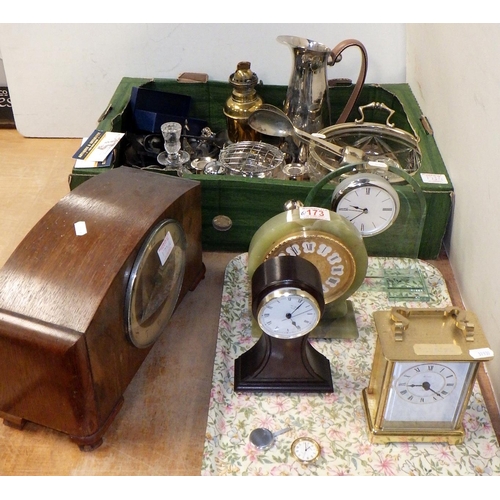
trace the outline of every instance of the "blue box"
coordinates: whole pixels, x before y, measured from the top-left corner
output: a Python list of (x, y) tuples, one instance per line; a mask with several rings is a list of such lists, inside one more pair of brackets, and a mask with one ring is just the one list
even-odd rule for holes
[(168, 122), (177, 122), (183, 125), (188, 116), (191, 103), (191, 97), (184, 95), (149, 89), (134, 87), (132, 90), (130, 102), (132, 113), (133, 124), (136, 130), (145, 132), (156, 133), (161, 133), (160, 129), (162, 124)]

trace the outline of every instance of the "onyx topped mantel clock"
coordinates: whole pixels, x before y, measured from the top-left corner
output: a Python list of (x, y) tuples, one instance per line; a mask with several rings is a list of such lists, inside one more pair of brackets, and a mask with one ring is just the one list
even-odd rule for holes
[(0, 416), (6, 424), (21, 428), (29, 421), (66, 433), (83, 450), (95, 449), (102, 441), (102, 436), (121, 407), (124, 392), (158, 337), (163, 333), (176, 306), (188, 290), (193, 290), (204, 275), (201, 244), (201, 189), (198, 182), (121, 166), (90, 179), (69, 193), (40, 220), (19, 245), (0, 272)]
[[(248, 273), (250, 280), (258, 266), (267, 259), (279, 256), (298, 256), (312, 263), (319, 270), (325, 305), (324, 311), (319, 325), (309, 334), (313, 338), (357, 338), (358, 334), (352, 303), (349, 298), (361, 285), (365, 277), (368, 264), (368, 257), (363, 238), (352, 222), (334, 212), (320, 207), (305, 206), (299, 201), (291, 200), (285, 204), (285, 210), (268, 220), (255, 232), (250, 243), (248, 253)], [(258, 332), (254, 332), (254, 336), (258, 336)]]

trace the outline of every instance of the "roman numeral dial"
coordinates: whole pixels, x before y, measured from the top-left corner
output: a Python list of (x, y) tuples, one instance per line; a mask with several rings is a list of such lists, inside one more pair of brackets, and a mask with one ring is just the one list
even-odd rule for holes
[(457, 384), (457, 377), (453, 370), (449, 367), (441, 364), (433, 363), (424, 363), (412, 367), (402, 373), (396, 381), (396, 390), (399, 396), (408, 402), (419, 404), (430, 404), (441, 401), (449, 395), (455, 388)]

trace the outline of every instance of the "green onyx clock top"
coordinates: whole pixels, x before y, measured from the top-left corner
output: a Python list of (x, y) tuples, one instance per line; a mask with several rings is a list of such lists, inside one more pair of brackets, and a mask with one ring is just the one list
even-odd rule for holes
[(320, 272), (326, 304), (347, 299), (362, 283), (366, 274), (368, 258), (362, 236), (352, 223), (343, 217), (329, 210), (316, 207), (300, 207), (287, 210), (266, 221), (255, 233), (250, 243), (248, 255), (248, 271), (250, 278), (259, 265), (268, 258), (283, 255), (299, 256), (313, 263)]

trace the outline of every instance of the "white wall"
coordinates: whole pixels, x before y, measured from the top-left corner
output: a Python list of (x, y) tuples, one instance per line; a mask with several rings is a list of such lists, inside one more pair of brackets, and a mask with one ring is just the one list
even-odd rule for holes
[(407, 25), (407, 78), (425, 114), (431, 122), (437, 143), (455, 188), (455, 203), (451, 226), (446, 239), (451, 262), (466, 307), (476, 313), (496, 356), (487, 366), (497, 399), (500, 402), (500, 158), (499, 150), (500, 138), (498, 126), (500, 109), (500, 24), (426, 24), (422, 25)]
[[(212, 80), (226, 81), (240, 60), (248, 60), (259, 77), (266, 84), (287, 84), (292, 68), (291, 50), (276, 41), (277, 35), (293, 35), (309, 38), (332, 47), (346, 38), (356, 38), (366, 46), (369, 57), (367, 82), (398, 83), (405, 81), (404, 24), (263, 24), (0, 24), (0, 46), (18, 130), (25, 136), (52, 137), (81, 137), (89, 134), (95, 127), (97, 119), (106, 107), (122, 77), (175, 78), (183, 71), (206, 72)], [(329, 78), (342, 77), (356, 79), (359, 72), (359, 51), (353, 48), (345, 51), (343, 61), (329, 71)]]

